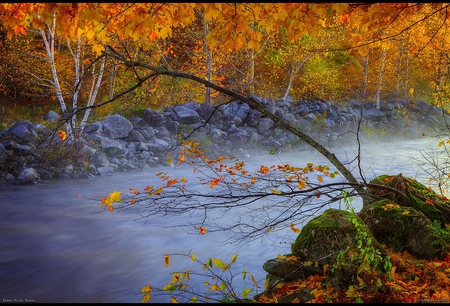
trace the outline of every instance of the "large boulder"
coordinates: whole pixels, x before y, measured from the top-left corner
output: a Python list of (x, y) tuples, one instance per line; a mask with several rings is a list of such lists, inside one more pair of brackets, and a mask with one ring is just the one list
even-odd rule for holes
[(369, 190), (374, 196), (383, 198), (364, 207), (359, 214), (377, 240), (381, 243), (398, 251), (406, 250), (411, 254), (417, 257), (432, 260), (437, 257), (443, 259), (450, 250), (450, 242), (442, 239), (437, 231), (446, 231), (445, 224), (450, 224), (450, 201), (444, 197), (439, 195), (414, 179), (403, 177), (401, 173), (397, 175), (380, 175), (371, 181), (372, 186)]
[(105, 134), (108, 137), (115, 139), (127, 137), (133, 128), (133, 126), (131, 122), (123, 116), (117, 114), (108, 117), (103, 120), (102, 123)]
[(174, 110), (177, 116), (179, 122), (188, 124), (195, 123), (199, 122), (200, 118), (199, 114), (194, 110), (185, 106), (179, 106), (174, 106)]
[(33, 124), (30, 122), (26, 120), (18, 122), (12, 126), (6, 131), (9, 136), (14, 140), (22, 144), (26, 143), (36, 138), (37, 137), (37, 133), (36, 132), (33, 128)]
[(143, 120), (151, 126), (153, 126), (157, 127), (162, 126), (166, 123), (166, 119), (164, 115), (155, 111), (152, 110), (148, 108), (144, 111)]
[(32, 183), (36, 183), (39, 179), (39, 175), (34, 168), (27, 168), (21, 172), (16, 179), (19, 184)]

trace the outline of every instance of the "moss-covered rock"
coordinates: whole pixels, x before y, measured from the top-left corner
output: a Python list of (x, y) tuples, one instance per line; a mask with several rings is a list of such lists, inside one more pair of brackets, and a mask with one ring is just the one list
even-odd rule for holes
[(392, 200), (383, 199), (363, 208), (358, 214), (368, 227), (375, 238), (381, 243), (399, 252), (406, 251), (417, 257), (432, 260), (437, 257), (442, 257), (446, 251), (445, 247), (439, 244), (437, 238), (431, 231), (430, 226), (432, 223), (424, 214), (414, 208), (392, 203)]
[(364, 206), (359, 215), (364, 221), (376, 239), (381, 243), (398, 251), (406, 250), (416, 257), (431, 260), (437, 257), (442, 258), (450, 251), (450, 241), (445, 241), (429, 227), (435, 222), (441, 226), (442, 231), (446, 230), (445, 224), (450, 224), (450, 201), (413, 179), (404, 177), (400, 174), (396, 175), (381, 175), (372, 180), (370, 184), (390, 187), (388, 188), (370, 186), (369, 190), (373, 195), (381, 198), (380, 200)]
[(390, 200), (397, 204), (404, 206), (411, 207), (421, 212), (428, 217), (431, 222), (437, 220), (445, 224), (450, 224), (450, 201), (444, 197), (437, 194), (419, 182), (414, 179), (403, 177), (401, 173), (397, 175), (381, 175), (373, 179), (370, 183), (373, 184), (390, 187), (400, 192), (395, 192), (391, 189), (375, 188), (372, 187), (368, 189), (373, 195), (381, 198)]

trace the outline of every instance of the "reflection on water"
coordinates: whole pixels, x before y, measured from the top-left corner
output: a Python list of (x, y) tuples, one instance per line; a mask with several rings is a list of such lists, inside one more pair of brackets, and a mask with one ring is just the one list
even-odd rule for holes
[[(164, 267), (164, 254), (187, 254), (191, 252), (201, 260), (206, 260), (210, 257), (217, 257), (229, 262), (234, 253), (239, 254), (234, 272), (238, 273), (244, 269), (252, 273), (263, 287), (265, 275), (261, 264), (277, 255), (290, 252), (290, 243), (296, 238), (292, 231), (277, 232), (263, 240), (252, 241), (245, 245), (225, 245), (221, 242), (227, 239), (226, 233), (209, 233), (205, 235), (189, 234), (179, 229), (163, 227), (172, 224), (183, 224), (188, 217), (150, 217), (147, 222), (133, 221), (135, 217), (131, 212), (101, 213), (97, 202), (89, 201), (84, 198), (104, 196), (115, 189), (127, 192), (128, 188), (142, 188), (156, 183), (155, 173), (163, 169), (159, 168), (130, 173), (122, 173), (115, 176), (72, 181), (42, 182), (36, 185), (0, 187), (0, 299), (25, 299), (42, 302), (140, 302), (141, 297), (138, 293), (141, 287), (149, 283), (154, 287), (161, 287), (171, 281), (171, 272), (191, 269), (201, 271), (201, 267), (191, 262), (189, 258), (173, 257), (170, 267)], [(401, 171), (404, 175), (426, 179), (411, 157), (421, 159), (420, 150), (435, 146), (436, 141), (431, 139), (416, 140), (398, 143), (380, 144), (365, 147), (363, 153), (363, 171), (368, 180), (382, 173), (396, 174)], [(330, 164), (321, 155), (308, 152), (280, 154), (281, 161), (301, 166), (309, 162), (320, 164)], [(262, 164), (278, 164), (279, 160), (273, 156), (253, 156), (245, 162), (251, 167), (257, 168)], [(342, 160), (352, 160), (357, 151), (348, 150), (335, 150), (335, 154)], [(150, 302), (169, 302), (170, 296), (153, 295)], [(186, 175), (186, 168), (171, 169), (171, 175)], [(202, 288), (202, 281), (193, 279), (191, 283)]]

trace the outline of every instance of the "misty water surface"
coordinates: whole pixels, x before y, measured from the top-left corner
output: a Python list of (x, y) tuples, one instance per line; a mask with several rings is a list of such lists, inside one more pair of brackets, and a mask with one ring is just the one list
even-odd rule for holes
[[(251, 241), (244, 245), (223, 243), (227, 238), (226, 233), (190, 234), (180, 229), (166, 226), (186, 223), (188, 216), (151, 217), (146, 221), (134, 221), (136, 215), (129, 211), (97, 213), (102, 210), (96, 201), (90, 201), (85, 198), (107, 196), (113, 189), (127, 193), (129, 188), (143, 188), (148, 185), (159, 184), (154, 173), (169, 170), (171, 175), (190, 177), (191, 169), (180, 167), (174, 169), (164, 167), (126, 173), (119, 173), (112, 177), (99, 177), (77, 180), (44, 182), (23, 186), (0, 186), (0, 300), (31, 300), (37, 302), (140, 302), (139, 290), (143, 285), (150, 284), (154, 287), (161, 287), (170, 282), (172, 272), (190, 270), (202, 271), (201, 267), (186, 257), (172, 256), (171, 264), (167, 269), (164, 265), (164, 254), (187, 254), (191, 252), (204, 262), (211, 257), (219, 257), (224, 261), (229, 262), (234, 253), (239, 255), (232, 272), (238, 273), (245, 269), (253, 274), (262, 287), (266, 274), (262, 268), (263, 263), (279, 254), (290, 253), (290, 245), (296, 236), (291, 230), (276, 232), (261, 240)], [(411, 158), (421, 159), (420, 150), (437, 150), (436, 139), (424, 138), (414, 140), (364, 145), (362, 158), (363, 170), (368, 181), (378, 174), (388, 173), (416, 177), (426, 184), (426, 176)], [(281, 160), (297, 166), (305, 166), (309, 161), (318, 164), (331, 164), (320, 155), (309, 152), (293, 152), (278, 155)], [(261, 164), (269, 165), (281, 163), (276, 157), (266, 154), (243, 159), (250, 169), (258, 169)], [(356, 149), (347, 148), (332, 150), (343, 161), (355, 158)], [(149, 302), (169, 302), (171, 295), (158, 296), (155, 292)], [(204, 279), (192, 277), (191, 284), (202, 290)], [(236, 277), (236, 287), (243, 288), (239, 281), (240, 277)], [(355, 200), (354, 204), (359, 211), (361, 203)]]

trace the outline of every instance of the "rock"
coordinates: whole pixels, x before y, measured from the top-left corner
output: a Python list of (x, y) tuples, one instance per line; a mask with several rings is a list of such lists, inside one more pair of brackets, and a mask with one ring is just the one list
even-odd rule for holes
[(19, 184), (32, 183), (36, 183), (39, 179), (39, 175), (34, 168), (27, 168), (21, 172), (16, 179)]
[(266, 131), (270, 129), (274, 124), (273, 120), (269, 118), (265, 117), (264, 117), (262, 118), (261, 118), (260, 122), (256, 128), (258, 132), (258, 133), (262, 134)]
[[(345, 251), (348, 246), (350, 251), (346, 252), (342, 261), (347, 262), (336, 268), (334, 272), (327, 270), (327, 276), (336, 279), (336, 286), (341, 287), (348, 287), (348, 284), (354, 281), (359, 269), (361, 262), (351, 260), (348, 256), (358, 249), (356, 236), (360, 230), (359, 235), (371, 238), (371, 243), (370, 247), (382, 254), (387, 254), (381, 245), (373, 236), (368, 227), (364, 225), (363, 220), (356, 215), (349, 212), (335, 209), (328, 209), (321, 215), (310, 220), (303, 228), (291, 247), (292, 254), (299, 258), (300, 261), (309, 261), (318, 263), (317, 267), (322, 267), (327, 264), (333, 266), (336, 262), (338, 254)], [(356, 220), (360, 226), (358, 230), (350, 219)], [(378, 265), (377, 269), (384, 269)]]
[(133, 126), (131, 122), (122, 116), (117, 114), (108, 117), (102, 121), (104, 131), (106, 136), (115, 139), (126, 137), (127, 137), (133, 128)]
[(119, 156), (123, 152), (122, 147), (122, 145), (116, 140), (112, 139), (108, 137), (104, 137), (101, 142), (101, 145), (102, 149), (108, 156), (113, 157)]
[(363, 115), (362, 115), (365, 120), (368, 120), (377, 122), (382, 120), (385, 116), (381, 111), (376, 108), (371, 108), (367, 109), (364, 109), (363, 111)]
[(97, 170), (100, 176), (114, 176), (115, 174), (114, 168), (110, 166), (106, 166), (108, 167), (98, 167)]
[(44, 120), (49, 121), (47, 122), (53, 123), (57, 122), (59, 119), (59, 115), (55, 111), (51, 110), (49, 111), (48, 111), (44, 117)]
[(151, 126), (153, 126), (157, 127), (162, 126), (166, 123), (166, 119), (164, 115), (149, 109), (150, 108), (147, 108), (144, 113), (143, 118), (143, 120)]
[(22, 144), (29, 142), (37, 137), (37, 133), (35, 132), (33, 128), (33, 124), (30, 122), (25, 120), (23, 121), (18, 122), (9, 128), (6, 131), (12, 139)]
[[(423, 258), (431, 260), (436, 257), (443, 258), (450, 250), (450, 242), (441, 241), (430, 229), (430, 225), (436, 222), (445, 230), (445, 224), (450, 224), (450, 201), (430, 190), (425, 186), (415, 180), (403, 177), (401, 173), (397, 175), (381, 175), (369, 182), (380, 186), (379, 188), (374, 188), (368, 189), (371, 193), (378, 196), (382, 195), (383, 199), (375, 202), (361, 210), (360, 215), (374, 234), (375, 238), (396, 250), (405, 249), (413, 255), (419, 258)], [(385, 186), (392, 187), (399, 191), (398, 193), (384, 189), (381, 186)]]
[(198, 122), (200, 119), (200, 117), (197, 112), (187, 107), (183, 106), (176, 106), (175, 105), (174, 110), (177, 116), (177, 120), (183, 123), (189, 124)]

